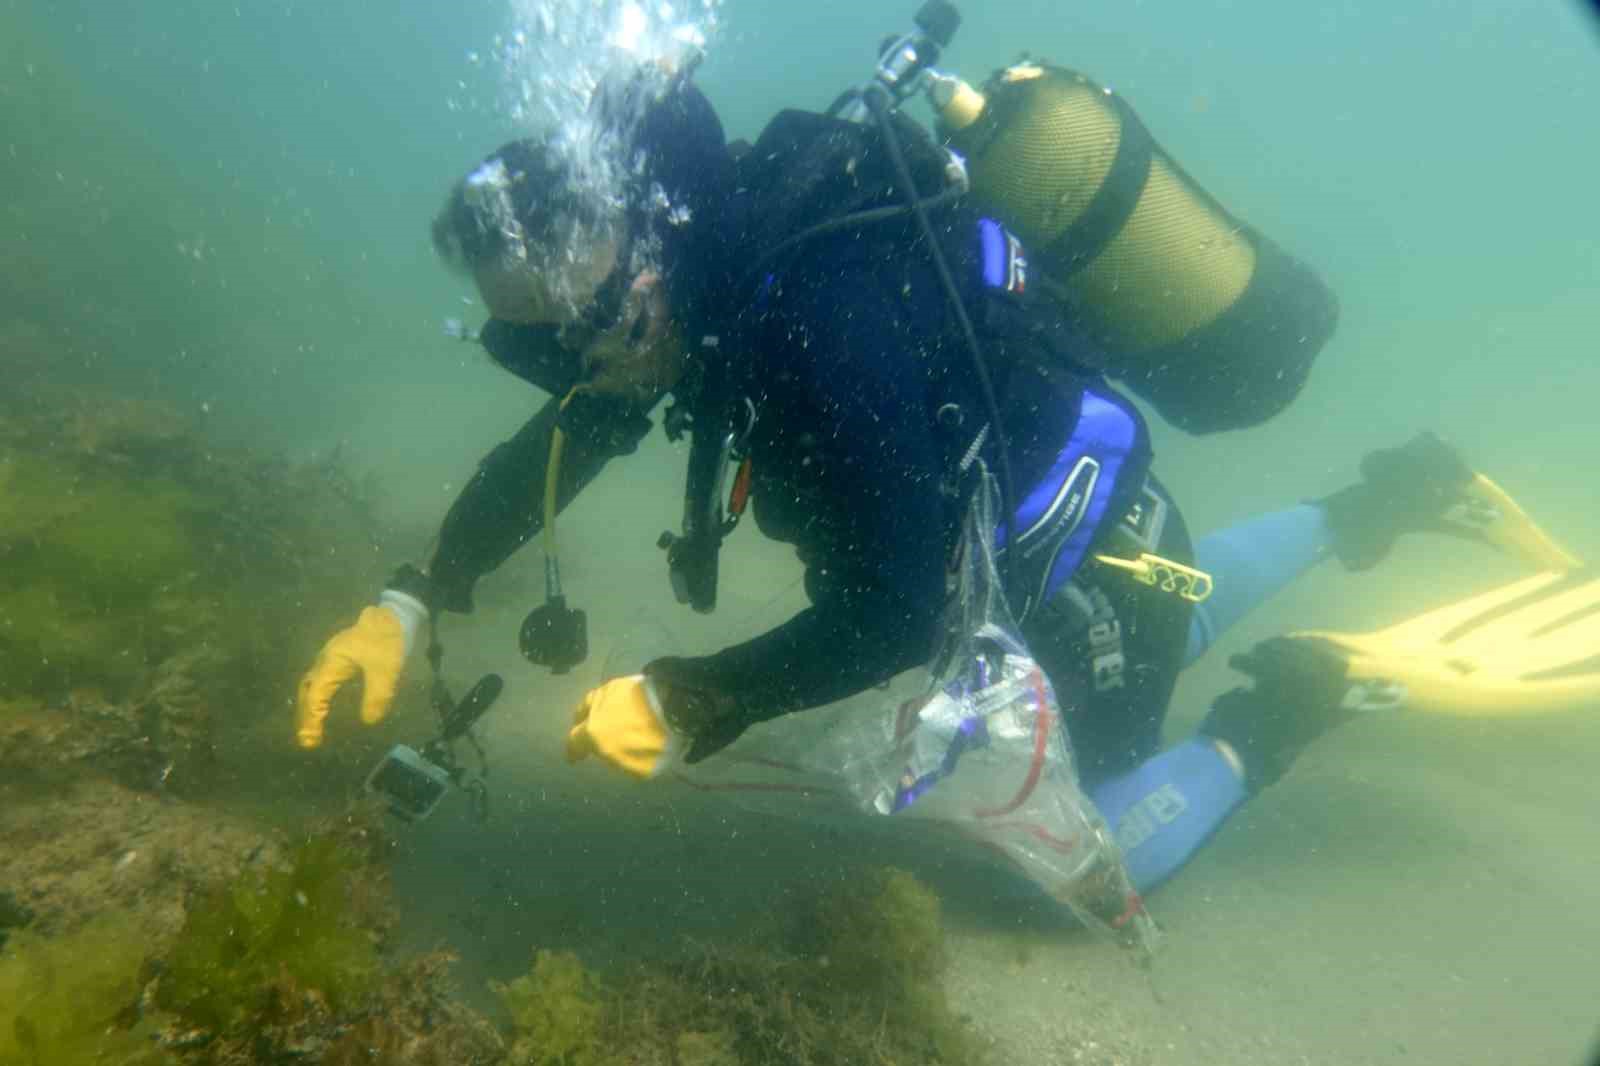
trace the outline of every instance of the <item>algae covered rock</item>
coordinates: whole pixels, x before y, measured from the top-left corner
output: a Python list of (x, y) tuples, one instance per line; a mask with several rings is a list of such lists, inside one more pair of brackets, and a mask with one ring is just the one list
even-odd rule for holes
[(0, 399), (0, 768), (12, 774), (88, 766), (137, 787), (189, 787), (202, 777), (218, 734), (234, 734), (283, 711), (284, 699), (321, 638), (381, 581), (382, 561), (371, 503), (335, 461), (298, 465), (207, 440), (194, 425), (159, 405), (74, 391), (38, 391)]
[(82, 779), (44, 796), (0, 780), (0, 837), (9, 849), (0, 865), (0, 890), (15, 926), (0, 951), (0, 1065), (179, 1064), (186, 1066), (248, 1066), (294, 1062), (335, 1065), (380, 1062), (394, 1066), (490, 1066), (504, 1058), (504, 1043), (491, 1023), (456, 1000), (446, 980), (452, 958), (438, 951), (409, 959), (387, 958), (381, 948), (396, 920), (386, 862), (387, 842), (363, 810), (325, 821), (292, 846), (233, 815), (131, 790), (101, 779)]
[(245, 875), (206, 894), (192, 908), (167, 960), (158, 995), (158, 1003), (191, 1023), (221, 1034), (254, 1022), (266, 1015), (283, 1015), (304, 1009), (336, 1013), (356, 1008), (374, 985), (378, 961), (371, 937), (350, 920), (351, 881), (358, 875), (359, 867), (332, 837), (314, 837), (298, 847), (288, 868)]
[[(278, 865), (285, 850), (273, 834), (237, 815), (180, 803), (105, 780), (86, 778), (46, 791), (0, 778), (0, 896), (12, 899), (25, 913), (27, 930), (45, 936), (69, 935), (101, 913), (136, 913), (152, 941), (170, 938), (183, 924), (189, 888), (234, 880), (242, 870)], [(0, 926), (9, 920), (0, 912)]]
[(439, 951), (404, 960), (388, 959), (380, 949), (396, 916), (387, 900), (389, 885), (382, 844), (363, 817), (355, 817), (324, 824), (292, 850), (287, 862), (267, 869), (253, 868), (194, 895), (184, 927), (156, 953), (156, 978), (146, 993), (150, 1008), (162, 1012), (161, 1041), (190, 1066), (236, 1066), (288, 1062), (341, 1064), (381, 1062), (395, 1066), (466, 1066), (501, 1062), (505, 1046), (490, 1023), (452, 998), (445, 975), (453, 958)]
[(680, 1066), (882, 1066), (980, 1066), (987, 1058), (981, 1041), (948, 1006), (943, 985), (944, 951), (937, 899), (910, 874), (896, 870), (869, 870), (847, 885), (821, 893), (791, 915), (799, 929), (783, 949), (781, 938), (766, 937), (760, 948), (716, 948), (689, 944), (678, 957), (646, 963), (598, 982), (571, 954), (538, 952), (531, 974), (496, 989), (512, 1018), (515, 1035), (509, 1062), (531, 1066), (608, 1066), (612, 1064), (659, 1063)]
[(322, 1060), (323, 1066), (371, 1066), (375, 1063), (397, 1066), (487, 1066), (505, 1061), (506, 1045), (491, 1022), (454, 998), (448, 971), (455, 957), (443, 952), (434, 952), (391, 969), (374, 998), (371, 1010), (363, 1017), (344, 1027), (329, 1045)]

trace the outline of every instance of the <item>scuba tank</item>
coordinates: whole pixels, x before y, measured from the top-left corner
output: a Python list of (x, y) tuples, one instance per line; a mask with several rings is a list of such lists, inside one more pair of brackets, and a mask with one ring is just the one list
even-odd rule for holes
[(1002, 220), (1028, 246), (1031, 282), (1057, 299), (1104, 351), (1099, 370), (1120, 379), (1176, 426), (1195, 433), (1241, 428), (1272, 418), (1296, 396), (1337, 321), (1337, 299), (1318, 276), (1216, 202), (1157, 144), (1124, 99), (1073, 70), (1025, 62), (998, 72), (978, 90), (949, 75), (933, 73), (928, 82), (942, 139), (967, 159), (973, 194), (982, 208)]

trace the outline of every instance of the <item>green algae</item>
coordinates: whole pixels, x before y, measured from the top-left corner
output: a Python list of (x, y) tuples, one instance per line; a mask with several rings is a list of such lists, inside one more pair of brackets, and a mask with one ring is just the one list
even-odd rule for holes
[(169, 956), (156, 1001), (191, 1024), (220, 1033), (246, 1027), (274, 1014), (286, 997), (311, 995), (335, 1012), (353, 1009), (373, 987), (378, 958), (369, 935), (352, 921), (351, 882), (360, 867), (332, 837), (314, 837), (299, 847), (289, 869), (245, 873), (233, 882), (215, 888), (194, 904)]
[(937, 898), (908, 872), (876, 869), (814, 898), (791, 915), (795, 928), (786, 936), (764, 938), (761, 948), (691, 947), (677, 958), (643, 964), (599, 982), (572, 955), (537, 952), (533, 972), (497, 990), (512, 1017), (515, 1033), (511, 1062), (519, 1066), (607, 1066), (641, 1062), (668, 1062), (683, 1066), (915, 1066), (926, 1064), (979, 1066), (987, 1057), (979, 1040), (949, 1006), (944, 991), (945, 952)]
[(834, 986), (894, 1009), (923, 1013), (932, 1009), (931, 999), (942, 999), (941, 980), (946, 969), (940, 906), (937, 896), (906, 871), (890, 868), (871, 870), (817, 897), (796, 927), (796, 949), (816, 966), (816, 976)]
[(537, 951), (530, 973), (507, 984), (494, 983), (492, 987), (511, 1017), (515, 1035), (507, 1060), (508, 1066), (596, 1066), (600, 1059), (606, 1002), (602, 988), (574, 954), (566, 952)]
[(16, 473), (7, 489), (5, 505), (0, 506), (0, 528), (23, 528), (33, 534), (19, 545), (18, 560), (37, 578), (77, 580), (105, 596), (104, 606), (113, 606), (150, 589), (178, 580), (197, 552), (185, 522), (185, 515), (204, 506), (200, 496), (168, 477), (118, 478), (108, 471), (88, 472), (44, 456), (23, 456), (12, 460)]
[(284, 701), (319, 645), (381, 581), (383, 568), (369, 491), (354, 483), (335, 458), (302, 465), (210, 441), (178, 414), (157, 404), (38, 386), (26, 395), (0, 394), (0, 768), (9, 773), (49, 774), (57, 768), (93, 770), (136, 788), (160, 787), (194, 797), (223, 784), (231, 797), (257, 776), (281, 778), (285, 770), (267, 764), (294, 754)]
[[(199, 634), (210, 620), (203, 611), (162, 609), (161, 599), (170, 604), (173, 591), (193, 580), (197, 545), (185, 524), (185, 516), (204, 507), (202, 498), (168, 478), (118, 479), (103, 473), (86, 473), (52, 457), (22, 454), (8, 458), (9, 479), (0, 494), (0, 547), (7, 564), (0, 573), (0, 686), (10, 695), (91, 686), (115, 696), (125, 694), (161, 652)], [(130, 624), (130, 615), (154, 610), (144, 624)]]
[(47, 939), (25, 932), (12, 935), (0, 957), (0, 1063), (19, 1066), (160, 1066), (174, 1061), (137, 1022), (141, 967), (149, 944), (139, 928), (127, 917), (108, 915), (67, 936)]

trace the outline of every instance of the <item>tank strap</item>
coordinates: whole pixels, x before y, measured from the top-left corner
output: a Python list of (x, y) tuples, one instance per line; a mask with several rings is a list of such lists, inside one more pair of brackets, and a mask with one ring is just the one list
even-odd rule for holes
[(1115, 155), (1105, 178), (1080, 216), (1044, 248), (1045, 259), (1055, 280), (1065, 280), (1093, 262), (1122, 229), (1136, 208), (1146, 185), (1155, 148), (1154, 140), (1132, 109), (1118, 94), (1108, 93), (1106, 97), (1120, 120), (1120, 135)]

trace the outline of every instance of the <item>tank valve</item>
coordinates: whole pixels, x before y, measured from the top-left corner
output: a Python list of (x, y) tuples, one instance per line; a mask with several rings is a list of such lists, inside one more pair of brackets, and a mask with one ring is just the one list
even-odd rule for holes
[(946, 131), (954, 131), (964, 129), (976, 122), (985, 108), (987, 101), (984, 95), (958, 76), (938, 71), (929, 71), (927, 83), (927, 94)]

